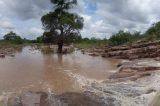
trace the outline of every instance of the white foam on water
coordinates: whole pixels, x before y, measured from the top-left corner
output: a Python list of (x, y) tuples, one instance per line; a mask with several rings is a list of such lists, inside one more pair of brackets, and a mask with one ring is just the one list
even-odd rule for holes
[[(160, 71), (153, 72), (151, 76), (141, 78), (136, 81), (128, 81), (128, 80), (121, 82), (111, 82), (97, 81), (93, 79), (91, 79), (85, 78), (85, 77), (78, 74), (75, 74), (69, 71), (68, 70), (68, 75), (69, 75), (75, 79), (81, 86), (87, 86), (83, 89), (85, 90), (89, 90), (100, 96), (104, 98), (110, 97), (114, 98), (117, 105), (118, 105), (117, 103), (118, 101), (121, 105), (122, 106), (149, 106), (155, 97), (158, 92), (159, 92), (160, 88)], [(109, 94), (105, 92), (110, 92), (113, 94)]]
[[(64, 70), (68, 75), (74, 79), (75, 79), (76, 83), (77, 85), (77, 83), (85, 90), (87, 90), (86, 87), (92, 85), (92, 83), (96, 83), (100, 85), (102, 89), (101, 90), (101, 91), (94, 89), (88, 89), (91, 90), (97, 94), (100, 93), (102, 97), (107, 97), (105, 93), (103, 92), (106, 90), (111, 91), (114, 95), (111, 96), (116, 99), (118, 101), (120, 101), (122, 106), (148, 106), (153, 100), (157, 92), (151, 92), (147, 94), (146, 92), (149, 90), (152, 90), (159, 91), (160, 85), (160, 72), (158, 71), (154, 73), (150, 76), (149, 77), (145, 77), (141, 78), (136, 81), (132, 81), (116, 82), (106, 84), (102, 83), (104, 81), (100, 80), (90, 79), (83, 76), (79, 74), (74, 73), (70, 70)], [(128, 92), (125, 91), (125, 88), (119, 88), (124, 90), (120, 91), (116, 91), (116, 87), (120, 85), (125, 85), (123, 86), (127, 88)], [(127, 93), (134, 92), (136, 93), (136, 91), (141, 95), (135, 96), (125, 96)], [(115, 89), (114, 89), (110, 89), (111, 86), (114, 88), (115, 86)], [(83, 86), (86, 86), (85, 89)], [(110, 86), (110, 87), (107, 88), (107, 86)]]
[(72, 78), (73, 78), (76, 84), (77, 84), (82, 88), (84, 87), (82, 86), (91, 85), (91, 83), (96, 82), (101, 82), (104, 80), (97, 80), (89, 78), (87, 78), (79, 74), (75, 73), (74, 73), (70, 70), (65, 70), (63, 71), (67, 73), (65, 74), (67, 74)]
[[(128, 87), (130, 90), (131, 91), (127, 93), (129, 93), (136, 90), (137, 91), (138, 91), (140, 95), (138, 95), (134, 97), (130, 96), (132, 97), (128, 96), (123, 96), (121, 97), (123, 98), (119, 98), (121, 94), (122, 96), (123, 94), (125, 92), (120, 92), (120, 95), (117, 95), (117, 99), (118, 99), (122, 102), (122, 106), (149, 106), (153, 100), (158, 91), (159, 91), (160, 87), (160, 72), (154, 72), (156, 73), (152, 73), (154, 74), (148, 77), (145, 77), (141, 78), (134, 82), (135, 81), (126, 81), (124, 84), (122, 81), (121, 85), (125, 85), (125, 84), (127, 85), (124, 89)], [(150, 90), (155, 90), (155, 93), (154, 91), (149, 93), (146, 93)], [(125, 102), (129, 101), (130, 105), (127, 105), (129, 104)], [(113, 84), (114, 85), (117, 83)]]

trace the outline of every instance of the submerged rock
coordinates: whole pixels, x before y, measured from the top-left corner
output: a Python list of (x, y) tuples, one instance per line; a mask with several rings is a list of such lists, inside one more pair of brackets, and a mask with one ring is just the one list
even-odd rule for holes
[(5, 54), (0, 54), (0, 58), (4, 58), (5, 56)]
[(108, 105), (107, 105), (103, 102), (101, 100), (101, 98), (100, 98), (93, 93), (89, 92), (77, 93), (65, 93), (60, 95), (48, 94), (44, 92), (35, 93), (33, 92), (28, 92), (24, 94), (23, 94), (15, 99), (12, 99), (14, 100), (8, 102), (8, 106), (112, 106), (111, 104), (112, 100), (109, 100)]
[(132, 80), (136, 80), (142, 77), (146, 76), (150, 76), (152, 73), (153, 72), (157, 70), (160, 70), (160, 62), (153, 59), (141, 59), (143, 60), (138, 60), (127, 62), (120, 64), (120, 66), (119, 71), (110, 76), (110, 79), (123, 79)]
[(155, 96), (159, 90), (160, 86), (160, 62), (153, 59), (140, 59), (142, 60), (137, 60), (133, 61), (125, 62), (120, 65), (119, 71), (112, 75), (111, 75), (110, 79), (108, 79), (105, 81), (99, 82), (95, 82), (90, 85), (86, 85), (86, 89), (93, 92), (100, 97), (103, 98), (102, 100), (107, 102), (109, 97), (111, 99), (113, 104), (110, 106), (149, 106), (152, 102), (153, 101)]
[(95, 53), (90, 53), (87, 55), (94, 56), (99, 56), (99, 54)]

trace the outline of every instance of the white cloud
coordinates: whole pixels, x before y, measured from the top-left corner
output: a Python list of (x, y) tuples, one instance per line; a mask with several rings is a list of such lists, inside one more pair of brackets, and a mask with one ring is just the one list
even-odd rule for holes
[(24, 1), (20, 0), (1, 0), (0, 3), (0, 13), (1, 13), (9, 17), (16, 18), (18, 18), (22, 20), (26, 20), (39, 17), (43, 14), (46, 13), (47, 10), (51, 8), (51, 7), (50, 3), (51, 4), (49, 0), (22, 0)]
[(41, 35), (43, 32), (42, 28), (38, 28), (34, 27), (30, 29), (29, 28), (29, 32), (33, 35)]
[(0, 28), (5, 29), (11, 30), (14, 29), (14, 26), (11, 21), (7, 18), (4, 18), (0, 19), (1, 24), (0, 22)]
[(37, 38), (37, 37), (42, 35), (44, 31), (42, 28), (38, 27), (32, 27), (30, 28), (23, 28), (20, 30), (15, 30), (16, 33), (21, 36), (23, 35), (24, 38), (33, 39)]
[[(78, 6), (73, 8), (71, 11), (79, 14), (84, 17), (84, 28), (81, 32), (83, 37), (98, 37), (102, 38), (104, 37), (108, 37), (119, 30), (128, 29), (126, 30), (133, 31), (137, 30), (140, 31), (145, 31), (152, 23), (160, 20), (160, 13), (159, 4), (160, 0), (78, 0)], [(8, 31), (12, 29), (21, 35), (28, 38), (34, 38), (43, 33), (42, 26), (40, 21), (40, 17), (52, 9), (52, 5), (49, 0), (0, 0), (0, 29), (1, 33), (7, 32)], [(93, 4), (94, 2), (96, 6), (95, 10), (91, 7), (90, 8), (90, 4)], [(88, 9), (92, 9), (96, 12), (87, 13), (87, 11), (91, 11)], [(33, 20), (34, 21), (29, 21), (29, 20)]]
[[(91, 15), (88, 15), (89, 19), (89, 23), (88, 20), (85, 16), (84, 18), (87, 22), (84, 23), (87, 24), (85, 28), (82, 32), (83, 32), (83, 35), (93, 37), (93, 36), (97, 37), (101, 37), (101, 38), (110, 36), (114, 33), (119, 32), (117, 31), (126, 29), (131, 32), (138, 31), (144, 31), (148, 29), (151, 24), (155, 22), (160, 21), (160, 15), (159, 4), (160, 0), (94, 0), (89, 2), (95, 2), (97, 7), (96, 9), (96, 13)], [(90, 1), (88, 0), (87, 0), (88, 2)]]

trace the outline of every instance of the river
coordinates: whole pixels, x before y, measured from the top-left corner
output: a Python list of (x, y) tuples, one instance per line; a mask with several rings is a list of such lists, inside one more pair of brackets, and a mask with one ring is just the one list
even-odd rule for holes
[(41, 50), (35, 49), (31, 46), (25, 46), (21, 51), (17, 52), (15, 56), (13, 57), (9, 57), (1, 58), (0, 61), (0, 95), (3, 95), (9, 93), (19, 93), (27, 91), (45, 91), (52, 90), (54, 93), (59, 94), (66, 92), (80, 92), (82, 89), (83, 83), (87, 83), (84, 81), (95, 81), (93, 80), (99, 81), (104, 80), (110, 75), (117, 69), (116, 66), (120, 61), (120, 60), (113, 59), (109, 59), (98, 57), (94, 57), (84, 54), (83, 55), (80, 51), (76, 51), (70, 54), (62, 55), (55, 54), (53, 53), (49, 53), (47, 54), (42, 52)]

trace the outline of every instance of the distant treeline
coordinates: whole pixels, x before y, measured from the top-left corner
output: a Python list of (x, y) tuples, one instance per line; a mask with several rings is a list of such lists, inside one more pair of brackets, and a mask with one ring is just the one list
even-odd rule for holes
[[(136, 32), (132, 33), (127, 31), (122, 31), (122, 30), (117, 33), (113, 34), (110, 38), (106, 39), (107, 38), (102, 39), (94, 38), (82, 38), (80, 34), (72, 35), (68, 36), (64, 36), (64, 42), (65, 44), (69, 44), (73, 43), (76, 44), (80, 44), (82, 46), (86, 46), (87, 44), (94, 45), (108, 45), (113, 46), (120, 45), (128, 43), (130, 43), (141, 40), (149, 41), (152, 40), (156, 40), (160, 39), (160, 22), (156, 22), (158, 23), (154, 23), (147, 31), (143, 33), (140, 32)], [(44, 32), (42, 36), (38, 37), (34, 40), (23, 39), (15, 33), (11, 31), (7, 34), (3, 36), (4, 40), (1, 40), (2, 43), (2, 41), (9, 42), (17, 44), (28, 43), (43, 43), (56, 44), (57, 42), (57, 37), (53, 37), (55, 36), (50, 32)]]
[(136, 32), (132, 33), (128, 31), (125, 31), (121, 30), (117, 33), (113, 34), (109, 39), (103, 38), (105, 39), (100, 39), (92, 38), (90, 39), (86, 38), (82, 39), (81, 43), (82, 42), (99, 44), (104, 44), (110, 46), (114, 46), (121, 45), (129, 43), (131, 43), (139, 41), (146, 41), (159, 40), (160, 38), (160, 22), (156, 22), (158, 23), (151, 24), (153, 25), (147, 30), (143, 33), (139, 32)]
[(9, 32), (2, 37), (4, 38), (0, 40), (1, 45), (2, 43), (7, 44), (8, 43), (13, 44), (17, 44), (30, 43), (34, 43), (38, 42), (35, 40), (31, 40), (24, 38), (20, 38), (22, 37), (18, 35), (12, 31)]
[[(120, 45), (127, 43), (131, 43), (139, 40), (146, 40), (144, 41), (151, 40), (156, 40), (160, 39), (160, 22), (156, 22), (158, 23), (154, 23), (147, 31), (143, 33), (140, 32), (136, 32), (132, 33), (128, 31), (124, 31), (120, 30), (120, 31), (114, 34), (109, 38), (108, 39), (106, 38), (102, 39), (94, 38), (95, 37), (91, 38), (83, 38), (79, 35), (73, 35), (68, 37), (67, 35), (65, 38), (65, 42), (66, 44), (75, 43), (93, 44), (95, 44), (99, 45), (104, 44), (113, 46)], [(48, 32), (44, 32), (44, 34), (42, 36), (38, 37), (36, 41), (39, 43), (56, 43), (56, 37), (54, 38), (52, 34)]]
[(120, 31), (117, 33), (111, 36), (108, 40), (108, 44), (113, 46), (116, 45), (121, 45), (127, 43), (131, 43), (137, 41), (141, 41), (139, 40), (143, 41), (147, 41), (158, 40), (160, 39), (160, 22), (159, 22), (152, 24), (152, 25), (147, 31), (143, 33), (139, 32), (129, 33), (131, 32)]

